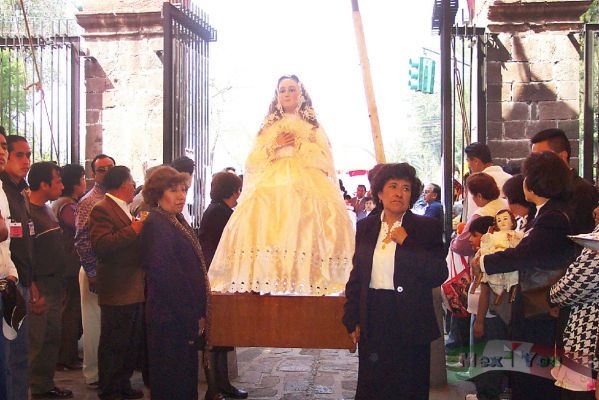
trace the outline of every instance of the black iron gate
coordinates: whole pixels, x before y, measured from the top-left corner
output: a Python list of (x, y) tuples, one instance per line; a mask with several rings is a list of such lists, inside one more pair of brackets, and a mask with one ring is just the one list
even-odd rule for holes
[(454, 145), (455, 168), (460, 170), (454, 170), (452, 176), (458, 171), (461, 176), (465, 175), (466, 163), (464, 152), (464, 148), (474, 141), (486, 143), (487, 139), (487, 120), (486, 115), (487, 93), (485, 60), (491, 36), (485, 33), (485, 29), (473, 27), (455, 25), (452, 30), (451, 52), (452, 84), (452, 141)]
[[(79, 163), (79, 151), (80, 47), (80, 37), (71, 35), (76, 28), (75, 22), (71, 20), (45, 20), (41, 19), (30, 21), (32, 37), (26, 35), (22, 18), (21, 19), (0, 20), (0, 124), (6, 129), (7, 133), (26, 137), (32, 147), (32, 161), (52, 160), (62, 165), (72, 162)], [(39, 77), (36, 72), (33, 54), (37, 62)]]
[(216, 41), (216, 30), (210, 26), (204, 13), (192, 5), (184, 4), (177, 6), (165, 2), (163, 6), (164, 30), (164, 52), (163, 57), (164, 73), (163, 162), (167, 163), (178, 157), (186, 155), (195, 160), (196, 170), (192, 187), (194, 198), (191, 214), (193, 218), (192, 226), (197, 227), (204, 207), (205, 187), (209, 148), (209, 127), (208, 66), (209, 42)]

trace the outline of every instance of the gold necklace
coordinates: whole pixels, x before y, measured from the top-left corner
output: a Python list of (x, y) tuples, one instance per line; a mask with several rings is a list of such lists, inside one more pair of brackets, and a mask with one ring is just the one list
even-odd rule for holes
[(389, 226), (387, 222), (383, 221), (383, 227), (382, 225), (384, 235), (385, 237), (383, 240), (382, 249), (385, 249), (387, 244), (391, 242), (392, 240), (390, 237), (390, 233), (394, 231), (396, 229), (402, 226), (402, 222), (403, 216), (399, 220), (395, 221), (391, 227), (390, 229)]

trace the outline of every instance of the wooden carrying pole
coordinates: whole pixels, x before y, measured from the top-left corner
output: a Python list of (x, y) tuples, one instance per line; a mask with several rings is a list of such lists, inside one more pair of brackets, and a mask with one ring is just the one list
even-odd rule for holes
[(359, 54), (368, 106), (369, 115), (375, 151), (375, 156), (377, 163), (385, 163), (385, 157), (380, 128), (371, 75), (366, 46), (364, 32), (358, 4), (358, 0), (351, 0), (353, 13), (353, 18)]

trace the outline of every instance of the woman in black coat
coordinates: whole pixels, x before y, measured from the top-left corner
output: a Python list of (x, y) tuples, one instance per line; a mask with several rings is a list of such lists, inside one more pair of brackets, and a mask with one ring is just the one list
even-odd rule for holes
[(446, 279), (448, 274), (443, 243), (441, 221), (413, 214), (410, 209), (419, 196), (421, 182), (416, 176), (415, 169), (406, 163), (383, 165), (372, 182), (372, 192), (376, 202), (384, 208), (381, 214), (368, 216), (357, 224), (356, 245), (352, 271), (345, 290), (346, 300), (343, 322), (354, 342), (359, 344), (359, 369), (356, 399), (391, 399), (395, 398), (428, 399), (429, 393), (430, 358), (430, 342), (438, 338), (440, 334), (433, 307), (432, 288), (440, 286)]
[[(513, 306), (512, 319), (512, 340), (527, 342), (550, 348), (560, 344), (558, 339), (563, 328), (558, 322), (558, 308), (549, 309), (549, 304), (543, 299), (549, 296), (550, 286), (564, 274), (567, 267), (575, 258), (576, 248), (567, 236), (571, 230), (571, 218), (567, 204), (563, 199), (570, 185), (571, 173), (569, 167), (555, 154), (550, 152), (532, 153), (523, 163), (523, 188), (526, 201), (533, 203), (536, 207), (536, 215), (526, 226), (526, 235), (516, 247), (480, 257), (476, 255), (471, 262), (474, 273), (478, 274), (480, 270), (488, 274), (504, 273), (519, 270), (520, 289)], [(559, 393), (552, 380), (530, 374), (514, 373), (511, 380), (513, 399), (537, 400), (558, 399)], [(533, 290), (541, 294), (534, 302), (530, 300)], [(533, 306), (539, 309), (536, 313)]]
[(151, 396), (152, 400), (194, 400), (198, 398), (198, 338), (205, 333), (208, 298), (210, 294), (205, 260), (195, 233), (185, 220), (181, 212), (185, 204), (188, 176), (164, 165), (156, 169), (146, 181), (142, 192), (146, 203), (154, 208), (145, 221), (140, 238), (142, 263), (146, 276), (146, 324)]
[[(208, 269), (211, 263), (224, 229), (231, 215), (240, 195), (242, 183), (241, 179), (233, 173), (227, 172), (219, 172), (212, 177), (211, 190), (210, 194), (211, 202), (203, 214), (200, 224), (199, 239), (206, 258)], [(243, 399), (248, 397), (248, 393), (235, 387), (230, 383), (228, 374), (227, 351), (233, 351), (233, 347), (214, 347), (205, 353), (209, 361), (206, 370), (208, 389), (206, 398), (211, 399), (218, 394), (222, 394), (230, 398)]]

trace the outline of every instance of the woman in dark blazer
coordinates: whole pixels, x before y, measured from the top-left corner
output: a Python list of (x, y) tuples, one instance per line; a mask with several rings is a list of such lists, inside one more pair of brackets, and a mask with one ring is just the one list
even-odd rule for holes
[(152, 209), (144, 224), (140, 237), (142, 263), (146, 276), (146, 324), (151, 396), (152, 400), (194, 400), (198, 398), (198, 340), (206, 328), (208, 298), (210, 293), (205, 261), (196, 235), (181, 213), (185, 204), (188, 176), (170, 167), (164, 166), (158, 168), (147, 178), (142, 192), (145, 201)]
[(368, 216), (357, 224), (356, 248), (353, 260), (353, 269), (346, 287), (346, 301), (343, 322), (355, 343), (359, 343), (359, 369), (356, 399), (429, 399), (430, 343), (440, 336), (433, 307), (432, 288), (440, 286), (448, 276), (442, 239), (442, 226), (439, 220), (413, 214), (410, 209), (419, 196), (421, 184), (413, 167), (406, 163), (383, 165), (372, 181), (372, 194), (383, 210), (381, 214)]
[[(476, 255), (471, 262), (474, 273), (478, 274), (480, 270), (488, 274), (492, 274), (519, 271), (520, 290), (513, 305), (512, 318), (512, 340), (532, 343), (550, 348), (560, 344), (558, 339), (564, 329), (557, 320), (558, 308), (551, 310), (547, 306), (544, 313), (542, 306), (535, 315), (532, 305), (541, 305), (545, 296), (549, 297), (549, 287), (564, 274), (567, 267), (575, 258), (576, 248), (567, 236), (571, 230), (571, 217), (568, 213), (569, 208), (563, 198), (569, 187), (571, 176), (569, 168), (556, 154), (550, 152), (532, 153), (523, 163), (523, 188), (526, 201), (533, 203), (536, 207), (534, 218), (527, 223), (525, 236), (516, 247), (480, 257)], [(513, 400), (524, 399), (528, 400), (559, 399), (559, 394), (552, 380), (528, 374), (514, 373), (511, 380)], [(531, 293), (533, 290), (540, 293), (540, 301), (530, 302), (528, 294), (523, 297), (522, 292)]]
[[(208, 268), (211, 263), (224, 229), (236, 205), (241, 192), (242, 182), (238, 176), (229, 172), (218, 172), (212, 178), (210, 196), (212, 201), (204, 212), (200, 223), (199, 238), (206, 260)], [(227, 352), (232, 351), (233, 347), (214, 347), (205, 354), (209, 360), (208, 366), (205, 370), (208, 384), (208, 398), (217, 392), (234, 399), (243, 399), (248, 397), (248, 393), (233, 386), (229, 380), (227, 356)]]

